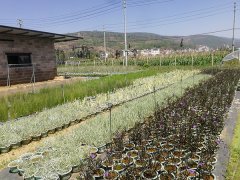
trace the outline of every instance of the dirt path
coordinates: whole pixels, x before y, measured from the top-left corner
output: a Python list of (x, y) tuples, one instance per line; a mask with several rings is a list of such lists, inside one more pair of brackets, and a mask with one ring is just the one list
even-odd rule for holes
[(11, 87), (4, 86), (0, 86), (0, 97), (8, 95), (10, 95), (18, 93), (29, 93), (33, 92), (33, 90), (36, 92), (43, 88), (59, 86), (63, 84), (70, 84), (78, 81), (82, 81), (91, 79), (93, 78), (81, 77), (75, 77), (68, 79), (64, 79), (64, 77), (62, 76), (58, 76), (53, 80), (52, 80), (41, 82), (36, 82), (33, 89), (33, 85), (34, 84), (29, 83), (25, 84), (12, 85)]
[(215, 168), (213, 172), (217, 177), (218, 180), (223, 180), (227, 178), (225, 176), (226, 172), (228, 163), (230, 155), (229, 148), (231, 144), (234, 133), (234, 129), (236, 125), (237, 118), (240, 111), (240, 92), (237, 91), (231, 107), (225, 121), (225, 126), (220, 136), (221, 140), (222, 140), (219, 145), (221, 147), (218, 149), (217, 156), (217, 162), (215, 166)]

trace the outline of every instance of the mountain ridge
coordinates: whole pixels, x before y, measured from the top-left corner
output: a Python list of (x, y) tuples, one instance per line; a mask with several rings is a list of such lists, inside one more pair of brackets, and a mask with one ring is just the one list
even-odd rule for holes
[[(201, 35), (179, 36), (169, 36), (161, 35), (153, 33), (141, 32), (132, 32), (127, 34), (128, 45), (132, 49), (149, 49), (153, 48), (170, 49), (193, 48), (196, 48), (201, 45), (203, 46), (207, 46), (210, 48), (217, 49), (215, 48), (231, 47), (232, 42), (231, 38), (217, 36), (209, 35)], [(76, 47), (84, 46), (93, 47), (94, 49), (103, 50), (103, 31), (80, 31), (73, 33), (68, 33), (68, 35), (81, 36), (84, 38), (77, 41), (64, 43), (60, 43), (56, 46), (61, 48), (61, 46), (70, 49), (75, 46)], [(124, 49), (124, 33), (118, 32), (106, 32), (106, 45), (109, 50)], [(183, 47), (180, 47), (180, 43), (183, 38)], [(236, 43), (239, 43), (240, 41), (239, 39), (236, 39)]]

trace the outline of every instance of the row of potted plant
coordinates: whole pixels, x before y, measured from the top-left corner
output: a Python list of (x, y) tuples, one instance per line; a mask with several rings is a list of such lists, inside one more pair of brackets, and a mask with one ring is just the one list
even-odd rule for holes
[[(100, 147), (111, 142), (112, 134), (117, 131), (121, 131), (130, 129), (134, 126), (136, 122), (141, 122), (144, 118), (153, 114), (155, 109), (155, 100), (162, 104), (162, 106), (167, 104), (166, 98), (172, 97), (173, 99), (177, 99), (177, 97), (181, 97), (183, 92), (188, 88), (193, 86), (201, 81), (210, 77), (211, 76), (205, 75), (196, 75), (193, 82), (192, 78), (186, 79), (173, 85), (149, 95), (140, 98), (130, 102), (124, 104), (111, 110), (111, 129), (110, 126), (110, 114), (107, 112), (99, 115), (84, 123), (80, 126), (75, 128), (68, 134), (62, 135), (57, 137), (53, 137), (47, 140), (44, 144), (40, 144), (38, 148), (38, 152), (43, 152), (48, 151), (48, 156), (43, 156), (43, 158), (38, 161), (37, 166), (30, 166), (31, 168), (40, 169), (49, 169), (48, 173), (42, 174), (42, 176), (49, 174), (56, 173), (61, 168), (58, 166), (56, 167), (52, 165), (56, 163), (54, 162), (59, 162), (60, 164), (64, 164), (63, 167), (72, 167), (80, 164), (80, 161), (78, 164), (71, 162), (81, 159), (78, 157), (83, 157), (88, 154), (81, 150), (80, 151), (82, 143), (83, 145), (87, 144), (96, 147)], [(28, 172), (28, 167), (25, 167), (24, 172)], [(47, 150), (51, 149), (51, 151)]]
[(111, 102), (114, 106), (125, 102), (142, 96), (152, 92), (153, 90), (165, 87), (171, 83), (175, 83), (187, 78), (198, 72), (199, 71), (175, 71), (167, 73), (159, 74), (158, 76), (147, 78), (143, 78), (135, 81), (131, 86), (124, 88), (118, 89), (113, 92), (104, 94), (100, 94), (95, 97), (87, 97), (82, 100), (83, 101), (77, 100), (74, 102), (61, 105), (27, 117), (20, 118), (17, 120), (7, 122), (0, 126), (0, 153), (8, 152), (12, 149), (16, 149), (22, 145), (26, 145), (32, 141), (36, 141), (53, 133), (56, 131), (59, 131), (72, 125), (80, 122), (85, 119), (105, 110), (108, 108), (107, 102)]
[(183, 97), (175, 101), (169, 101), (168, 106), (162, 109), (156, 105), (156, 109), (153, 117), (142, 123), (136, 123), (134, 127), (130, 130), (117, 133), (110, 144), (105, 149), (106, 157), (102, 160), (97, 156), (93, 154), (87, 159), (86, 167), (81, 170), (80, 179), (89, 179), (93, 178), (110, 179), (136, 179), (140, 178), (147, 179), (194, 179), (211, 180), (217, 178), (212, 172), (215, 164), (217, 160), (215, 156), (216, 151), (220, 142), (219, 135), (223, 128), (224, 116), (231, 104), (233, 98), (236, 85), (240, 77), (240, 71), (230, 71), (226, 70), (204, 83), (201, 83), (198, 87), (187, 91)]

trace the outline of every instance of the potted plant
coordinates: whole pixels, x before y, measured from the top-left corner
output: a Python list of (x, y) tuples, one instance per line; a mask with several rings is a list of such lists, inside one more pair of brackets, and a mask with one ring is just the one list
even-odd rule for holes
[(23, 161), (20, 159), (16, 160), (15, 160), (11, 162), (8, 164), (9, 172), (12, 173), (18, 173), (18, 169), (17, 168)]
[(119, 175), (116, 171), (110, 170), (108, 171), (106, 171), (104, 175), (104, 179), (108, 180), (107, 179), (113, 180), (117, 180), (119, 176)]
[(158, 179), (158, 173), (152, 169), (145, 169), (142, 174), (142, 177), (145, 179), (150, 180), (153, 179), (151, 180)]

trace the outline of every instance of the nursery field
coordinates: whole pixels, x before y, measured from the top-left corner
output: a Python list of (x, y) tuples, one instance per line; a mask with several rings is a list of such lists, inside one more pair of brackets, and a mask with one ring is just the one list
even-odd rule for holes
[[(77, 99), (82, 99), (87, 96), (93, 96), (99, 93), (104, 93), (113, 91), (115, 89), (127, 86), (131, 84), (136, 79), (143, 77), (152, 76), (157, 74), (158, 70), (154, 70), (150, 69), (150, 70), (143, 71), (135, 73), (124, 74), (120, 75), (114, 75), (98, 79), (85, 82), (79, 82), (71, 84), (68, 84), (56, 87), (42, 89), (37, 93), (33, 94), (29, 93), (21, 93), (0, 98), (0, 123), (8, 120), (17, 118), (28, 115), (62, 104), (66, 102), (71, 102)], [(159, 72), (164, 72), (169, 71), (169, 68), (164, 68)]]
[[(9, 167), (11, 173), (17, 173), (25, 179), (40, 179), (53, 180), (62, 179), (67, 180), (74, 174), (79, 179), (182, 179), (198, 179), (209, 180), (216, 179), (216, 175), (212, 173), (217, 160), (216, 155), (220, 140), (219, 136), (224, 126), (224, 118), (231, 104), (240, 76), (240, 71), (236, 69), (175, 70), (166, 69), (160, 73), (156, 70), (146, 71), (100, 78), (106, 81), (106, 86), (118, 81), (124, 83), (118, 86), (98, 91), (64, 103), (60, 103), (56, 106), (28, 116), (5, 122), (0, 127), (0, 167)], [(237, 132), (233, 145), (233, 152), (237, 147), (238, 137)], [(17, 157), (13, 154), (17, 151), (21, 152), (24, 147), (24, 153)], [(34, 151), (30, 146), (34, 142)], [(129, 77), (128, 82), (123, 78)], [(238, 159), (237, 153), (233, 158)], [(69, 129), (66, 133), (59, 133)]]

